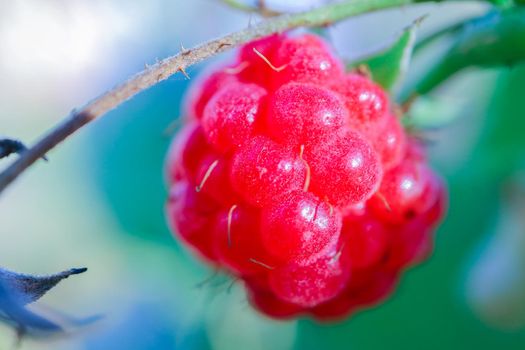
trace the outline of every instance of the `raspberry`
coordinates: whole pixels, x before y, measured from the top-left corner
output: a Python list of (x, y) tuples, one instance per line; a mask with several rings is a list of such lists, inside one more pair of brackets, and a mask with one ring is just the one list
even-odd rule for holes
[(303, 188), (307, 177), (307, 171), (304, 162), (300, 159), (299, 154), (295, 154), (289, 149), (279, 144), (264, 136), (256, 136), (234, 154), (230, 172), (230, 178), (233, 188), (250, 204), (261, 207), (269, 204), (293, 190)]
[(341, 135), (335, 136), (330, 140), (310, 149), (305, 150), (305, 158), (311, 170), (311, 189), (322, 198), (327, 197), (331, 203), (343, 207), (354, 205), (361, 201), (368, 199), (375, 191), (379, 185), (382, 174), (382, 170), (376, 153), (370, 144), (357, 132), (348, 129)]
[(187, 242), (205, 257), (211, 261), (216, 259), (212, 242), (209, 238), (209, 233), (212, 227), (213, 216), (219, 208), (212, 201), (201, 194), (195, 192), (194, 187), (187, 182), (181, 181), (172, 186), (166, 210), (170, 228), (180, 237)]
[(219, 89), (208, 102), (203, 112), (202, 123), (205, 134), (210, 143), (217, 149), (221, 151), (226, 151), (234, 147), (240, 146), (248, 139), (252, 136), (256, 121), (260, 112), (261, 102), (262, 98), (266, 95), (266, 91), (257, 85), (233, 82)]
[(386, 120), (383, 126), (374, 138), (372, 142), (374, 147), (378, 154), (385, 171), (390, 169), (397, 165), (402, 159), (406, 151), (407, 142), (404, 130), (398, 119), (394, 115), (389, 115)]
[(209, 100), (222, 86), (226, 86), (237, 81), (237, 77), (228, 73), (224, 68), (207, 75), (203, 76), (202, 80), (193, 85), (189, 92), (187, 97), (186, 112), (190, 118), (200, 119), (202, 117), (204, 109)]
[(194, 180), (200, 162), (205, 155), (211, 152), (211, 148), (207, 142), (201, 127), (196, 123), (191, 122), (185, 126), (179, 133), (170, 148), (168, 155), (166, 171), (170, 183), (186, 178)]
[(406, 157), (399, 165), (385, 173), (380, 187), (378, 191), (370, 201), (370, 205), (376, 214), (387, 221), (396, 223), (409, 220), (421, 214), (429, 209), (436, 200), (441, 190), (439, 181), (430, 168), (423, 161), (410, 157)]
[(248, 297), (252, 305), (267, 315), (279, 319), (286, 319), (297, 316), (304, 311), (302, 307), (293, 303), (286, 302), (280, 299), (269, 290), (254, 286), (248, 283), (247, 285), (248, 291)]
[(290, 83), (283, 86), (276, 91), (272, 99), (267, 120), (268, 130), (273, 138), (279, 142), (291, 144), (297, 146), (302, 145), (309, 147), (323, 142), (339, 131), (347, 123), (348, 113), (341, 99), (333, 92), (317, 85), (307, 84)]
[(275, 71), (268, 63), (266, 60), (273, 59), (275, 53), (284, 38), (282, 35), (275, 34), (249, 43), (239, 49), (237, 69), (240, 69), (239, 78), (244, 81), (253, 82), (266, 86), (270, 85), (270, 79)]
[(342, 224), (341, 217), (338, 211), (309, 192), (299, 191), (294, 191), (280, 201), (263, 209), (261, 215), (261, 226), (263, 243), (267, 250), (277, 258), (283, 261), (288, 261), (298, 258), (306, 258), (320, 252), (339, 236)]
[(346, 283), (350, 277), (350, 264), (345, 260), (346, 255), (341, 252), (336, 245), (331, 250), (314, 260), (296, 261), (290, 263), (276, 269), (269, 275), (269, 281), (271, 288), (277, 297), (287, 302), (304, 307), (312, 307), (336, 297), (338, 293), (342, 291)]
[(273, 86), (279, 86), (288, 82), (299, 82), (314, 83), (322, 85), (338, 79), (344, 75), (343, 67), (342, 63), (333, 56), (328, 47), (321, 39), (313, 35), (306, 34), (295, 38), (285, 38), (280, 44), (272, 58), (272, 63), (278, 70), (282, 69), (281, 74), (273, 74)]
[(339, 82), (332, 83), (331, 88), (343, 96), (350, 114), (349, 122), (351, 126), (359, 130), (366, 132), (372, 131), (383, 123), (386, 119), (389, 108), (389, 104), (387, 96), (380, 86), (374, 83), (364, 76), (354, 73), (350, 73)]
[(275, 265), (273, 258), (267, 253), (262, 244), (260, 231), (259, 214), (255, 208), (250, 208), (234, 205), (227, 210), (224, 210), (217, 215), (214, 225), (214, 240), (217, 255), (222, 263), (236, 274), (240, 276), (266, 272), (267, 268), (263, 265), (270, 266)]
[(367, 77), (353, 73), (345, 74), (342, 63), (321, 39), (313, 35), (294, 36), (275, 34), (248, 44), (241, 48), (234, 62), (208, 74), (193, 87), (187, 98), (188, 123), (174, 140), (168, 153), (166, 168), (170, 191), (166, 207), (168, 225), (175, 235), (208, 263), (244, 281), (251, 304), (265, 315), (281, 319), (307, 315), (322, 321), (336, 320), (380, 302), (393, 292), (400, 275), (404, 270), (428, 257), (433, 247), (433, 234), (446, 209), (446, 190), (439, 177), (430, 169), (423, 145), (409, 138), (397, 117), (393, 114), (387, 93)]
[(197, 192), (201, 192), (223, 206), (228, 208), (235, 204), (240, 202), (239, 196), (234, 192), (229, 179), (229, 175), (231, 159), (223, 156), (218, 156), (214, 154), (209, 154), (201, 160), (200, 165), (198, 166), (195, 178), (195, 189)]
[(359, 217), (356, 221), (348, 217), (343, 226), (342, 234), (346, 243), (346, 250), (353, 269), (358, 269), (367, 268), (380, 262), (387, 250), (389, 242), (389, 233), (386, 227), (381, 222), (370, 217)]

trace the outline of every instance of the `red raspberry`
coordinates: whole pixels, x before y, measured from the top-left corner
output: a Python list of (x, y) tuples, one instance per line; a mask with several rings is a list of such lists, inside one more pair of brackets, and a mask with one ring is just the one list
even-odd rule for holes
[(196, 123), (190, 122), (181, 130), (171, 146), (168, 152), (166, 172), (170, 183), (178, 181), (187, 178), (193, 181), (195, 177), (199, 164), (205, 155), (211, 152), (211, 148), (207, 142), (201, 127)]
[(390, 237), (388, 229), (380, 221), (376, 220), (369, 216), (365, 216), (354, 219), (347, 218), (344, 223), (342, 231), (342, 236), (352, 268), (357, 269), (368, 268), (380, 262), (387, 251)]
[(233, 187), (241, 196), (244, 200), (253, 205), (260, 207), (267, 205), (276, 201), (279, 197), (283, 197), (290, 191), (303, 188), (307, 177), (307, 170), (304, 162), (300, 159), (299, 154), (294, 154), (290, 149), (278, 144), (266, 137), (262, 136), (256, 136), (234, 154), (231, 167), (230, 178)]
[(195, 248), (202, 255), (212, 261), (216, 260), (213, 243), (209, 238), (209, 233), (213, 226), (212, 225), (213, 218), (218, 209), (214, 202), (202, 194), (195, 192), (194, 187), (187, 182), (181, 181), (172, 186), (166, 210), (168, 219), (168, 223), (173, 232), (177, 233), (181, 238)]
[(207, 75), (203, 75), (203, 78), (195, 84), (191, 88), (186, 99), (187, 102), (185, 110), (189, 117), (199, 119), (202, 117), (204, 109), (210, 99), (221, 87), (226, 86), (237, 81), (237, 77), (232, 74), (228, 73), (227, 68), (222, 68)]
[(267, 120), (268, 130), (272, 137), (279, 142), (297, 146), (302, 145), (308, 148), (313, 145), (322, 143), (340, 131), (343, 126), (348, 122), (348, 113), (342, 100), (333, 92), (320, 86), (309, 84), (290, 83), (283, 86), (276, 91), (272, 99)]
[(235, 192), (232, 187), (229, 176), (230, 171), (231, 159), (225, 156), (218, 156), (214, 154), (210, 154), (203, 158), (197, 170), (197, 173), (195, 177), (195, 190), (208, 196), (224, 207), (228, 208), (237, 203), (240, 203), (240, 198)]
[(313, 260), (309, 259), (302, 261), (294, 261), (276, 269), (269, 274), (269, 280), (270, 286), (277, 297), (285, 301), (304, 307), (312, 307), (329, 300), (338, 295), (344, 288), (350, 277), (350, 265), (346, 259), (347, 255), (342, 253), (339, 246), (334, 245), (332, 249), (328, 250), (325, 254)]
[(259, 212), (254, 208), (250, 208), (233, 205), (228, 210), (224, 210), (219, 213), (214, 224), (215, 244), (216, 252), (219, 259), (225, 266), (230, 269), (237, 275), (251, 275), (257, 273), (266, 273), (269, 267), (275, 266), (274, 260), (265, 249), (262, 243), (260, 228)]
[(311, 170), (311, 189), (322, 198), (327, 198), (332, 203), (343, 208), (356, 204), (369, 198), (378, 188), (382, 174), (382, 169), (376, 153), (368, 142), (357, 132), (347, 129), (344, 133), (335, 136), (331, 139), (310, 149), (305, 149), (305, 158)]
[(405, 154), (407, 146), (407, 141), (405, 132), (398, 118), (393, 115), (388, 115), (384, 124), (375, 137), (374, 135), (373, 145), (379, 156), (384, 170), (389, 170), (399, 164)]
[(436, 223), (443, 215), (445, 208), (445, 196), (439, 195), (428, 210), (401, 225), (392, 225), (390, 228), (393, 238), (389, 256), (386, 265), (395, 270), (417, 263), (425, 259), (430, 253), (433, 247), (432, 232)]
[(280, 319), (288, 319), (297, 316), (303, 312), (303, 308), (298, 305), (284, 301), (278, 298), (273, 292), (268, 289), (257, 286), (253, 284), (247, 283), (248, 295), (249, 300), (253, 306), (268, 316)]
[(273, 59), (276, 51), (284, 38), (282, 35), (276, 34), (251, 42), (245, 45), (239, 50), (238, 59), (238, 64), (235, 68), (239, 70), (239, 78), (244, 81), (253, 82), (266, 86), (270, 86), (270, 78), (274, 75), (275, 71), (268, 63)]
[(216, 92), (207, 104), (203, 112), (202, 120), (202, 124), (206, 137), (214, 148), (223, 152), (242, 145), (248, 139), (252, 136), (257, 119), (260, 113), (261, 102), (266, 93), (264, 89), (258, 85), (233, 82), (224, 86)]
[(331, 87), (343, 96), (350, 114), (349, 124), (353, 127), (364, 132), (372, 132), (385, 121), (389, 108), (389, 102), (386, 93), (382, 90), (380, 86), (374, 83), (366, 77), (359, 74), (351, 73), (343, 78), (341, 82), (336, 82), (332, 83)]
[(272, 59), (272, 63), (278, 70), (273, 76), (273, 86), (279, 86), (288, 82), (299, 82), (314, 83), (322, 85), (340, 79), (344, 74), (343, 66), (341, 62), (333, 56), (328, 46), (319, 38), (313, 35), (306, 34), (302, 36), (291, 38), (285, 38), (280, 45)]
[(366, 77), (352, 73), (345, 75), (342, 62), (333, 55), (321, 39), (312, 35), (295, 36), (273, 35), (248, 44), (241, 48), (235, 62), (208, 75), (192, 89), (187, 106), (191, 119), (170, 147), (166, 168), (171, 189), (166, 211), (171, 230), (211, 264), (232, 274), (245, 282), (251, 304), (265, 314), (279, 319), (308, 315), (323, 321), (338, 319), (358, 310), (378, 303), (392, 292), (400, 274), (405, 268), (426, 258), (432, 250), (434, 229), (443, 216), (446, 206), (446, 192), (441, 181), (428, 166), (423, 146), (407, 138), (404, 128), (392, 112), (387, 93)]
[(309, 192), (299, 191), (294, 191), (280, 201), (263, 208), (261, 215), (261, 226), (263, 243), (267, 250), (277, 258), (283, 261), (288, 261), (299, 258), (304, 259), (321, 252), (332, 242), (338, 239), (341, 229), (342, 221), (339, 211)]
[(378, 191), (370, 201), (370, 206), (375, 213), (383, 219), (390, 222), (397, 223), (409, 220), (427, 211), (436, 201), (439, 194), (442, 190), (439, 180), (428, 166), (420, 160), (415, 160), (410, 157), (406, 157), (399, 165), (385, 173), (380, 187)]

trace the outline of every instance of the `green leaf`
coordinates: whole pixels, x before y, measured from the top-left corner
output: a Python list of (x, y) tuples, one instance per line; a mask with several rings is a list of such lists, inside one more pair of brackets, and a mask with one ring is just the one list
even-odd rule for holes
[(372, 56), (350, 64), (352, 68), (361, 65), (366, 65), (369, 69), (373, 80), (385, 88), (391, 91), (395, 89), (407, 71), (410, 63), (412, 53), (416, 40), (416, 30), (423, 17), (417, 20), (403, 31), (390, 46), (378, 53)]
[(466, 68), (474, 66), (481, 67), (491, 67), (510, 66), (525, 61), (525, 7), (517, 7), (512, 9), (502, 10), (494, 10), (479, 18), (466, 22), (457, 33), (447, 49), (438, 56), (436, 60), (413, 86), (408, 89), (413, 94), (426, 94), (458, 72)]

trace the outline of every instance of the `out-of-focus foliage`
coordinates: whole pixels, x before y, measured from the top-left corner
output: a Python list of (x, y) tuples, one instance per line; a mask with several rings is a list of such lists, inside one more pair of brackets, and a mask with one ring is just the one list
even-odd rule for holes
[(428, 69), (420, 78), (414, 89), (418, 94), (425, 94), (462, 69), (474, 66), (482, 67), (511, 66), (519, 63), (525, 60), (525, 11), (525, 7), (516, 7), (503, 10), (496, 10), (490, 11), (484, 16), (466, 22), (460, 29), (455, 32), (447, 49), (442, 51), (441, 56), (433, 63), (428, 65)]
[(90, 150), (91, 154), (94, 179), (107, 199), (111, 209), (126, 233), (148, 239), (165, 241), (172, 239), (166, 226), (164, 215), (164, 203), (166, 195), (163, 174), (163, 164), (166, 151), (171, 138), (177, 129), (174, 125), (180, 117), (179, 105), (186, 82), (174, 76), (171, 81), (176, 82), (177, 90), (169, 88), (174, 85), (163, 84), (148, 92), (141, 98), (134, 99), (119, 110), (93, 126), (92, 132), (96, 139)]

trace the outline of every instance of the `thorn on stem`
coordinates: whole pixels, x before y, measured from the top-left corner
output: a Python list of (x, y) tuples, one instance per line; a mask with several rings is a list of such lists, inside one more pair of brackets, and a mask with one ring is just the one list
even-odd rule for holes
[(187, 50), (183, 45), (181, 41), (180, 44), (180, 51), (181, 49), (180, 53), (183, 55), (186, 55), (190, 53), (190, 50)]
[(189, 76), (184, 68), (185, 67), (180, 66), (178, 69), (178, 71), (179, 71), (184, 75), (187, 80), (190, 80), (190, 76)]
[(231, 46), (231, 44), (226, 42), (221, 42), (218, 47), (217, 50), (221, 50), (223, 47), (227, 46)]

